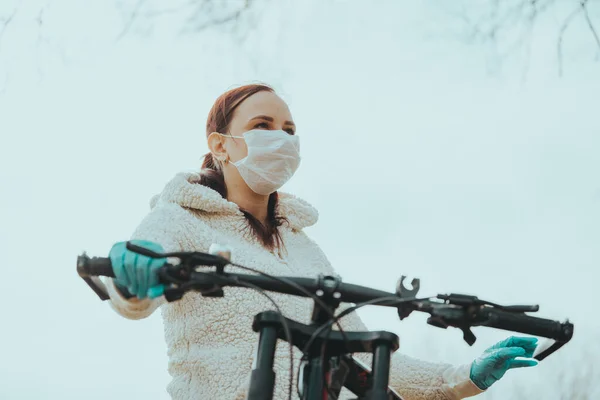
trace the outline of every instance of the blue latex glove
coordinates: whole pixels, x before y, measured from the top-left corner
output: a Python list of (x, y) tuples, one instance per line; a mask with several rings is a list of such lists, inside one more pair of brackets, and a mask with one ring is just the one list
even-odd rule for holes
[[(537, 360), (531, 358), (537, 346), (538, 339), (529, 337), (509, 337), (509, 338), (496, 344), (488, 349), (478, 358), (471, 364), (470, 376), (471, 380), (482, 390), (486, 390), (493, 384), (504, 376), (509, 369), (534, 366), (538, 364)], [(526, 359), (515, 359), (521, 357)]]
[[(159, 284), (157, 270), (168, 261), (164, 258), (156, 259), (141, 255), (126, 249), (126, 242), (117, 242), (111, 249), (109, 256), (115, 276), (114, 280), (116, 285), (127, 289), (131, 295), (135, 296), (141, 299), (148, 297), (153, 298), (161, 296), (164, 291), (164, 285)], [(164, 252), (162, 246), (156, 243), (144, 240), (131, 240), (132, 243), (156, 252)]]

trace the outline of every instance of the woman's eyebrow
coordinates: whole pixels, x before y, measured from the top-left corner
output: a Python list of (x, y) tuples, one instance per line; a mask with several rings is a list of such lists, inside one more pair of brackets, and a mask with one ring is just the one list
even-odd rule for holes
[(254, 117), (250, 119), (249, 118), (249, 122), (259, 119), (264, 120), (271, 122), (275, 121), (274, 120), (274, 118), (264, 115), (259, 115)]
[[(274, 118), (264, 115), (259, 115), (250, 119), (248, 122), (252, 122), (251, 121), (260, 119), (261, 120), (265, 120), (270, 122), (274, 122)], [(290, 121), (285, 121), (284, 125), (288, 125), (295, 126), (294, 122)]]

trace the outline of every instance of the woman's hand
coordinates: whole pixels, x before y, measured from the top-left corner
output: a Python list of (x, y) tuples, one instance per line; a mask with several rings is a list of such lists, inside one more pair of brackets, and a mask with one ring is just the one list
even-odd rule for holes
[(478, 358), (471, 364), (470, 379), (482, 390), (486, 390), (493, 384), (504, 376), (509, 369), (534, 366), (538, 364), (537, 360), (531, 358), (537, 346), (538, 339), (529, 337), (509, 337), (509, 338), (496, 344), (488, 349)]
[[(166, 263), (166, 258), (152, 258), (130, 251), (126, 247), (126, 242), (119, 242), (112, 246), (109, 256), (115, 276), (115, 284), (119, 287), (126, 288), (129, 294), (141, 299), (148, 297), (153, 298), (161, 296), (164, 291), (164, 286), (159, 283), (157, 270)], [(130, 243), (161, 253), (164, 251), (160, 244), (143, 240), (134, 240)]]

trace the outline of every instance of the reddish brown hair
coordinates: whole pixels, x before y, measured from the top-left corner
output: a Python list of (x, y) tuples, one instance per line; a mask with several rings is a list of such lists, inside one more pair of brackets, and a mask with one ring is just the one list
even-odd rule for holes
[[(212, 132), (227, 133), (235, 110), (247, 98), (259, 92), (275, 92), (272, 88), (266, 85), (258, 84), (252, 84), (243, 86), (227, 91), (216, 100), (208, 115), (206, 126), (206, 132), (207, 138)], [(240, 209), (244, 215), (251, 231), (267, 249), (272, 250), (276, 249), (281, 250), (283, 243), (280, 235), (279, 228), (286, 219), (277, 215), (278, 193), (274, 192), (269, 196), (266, 226), (247, 211)], [(220, 162), (215, 160), (213, 156), (209, 151), (204, 157), (201, 174), (200, 183), (218, 192), (223, 198), (227, 198), (227, 190)]]

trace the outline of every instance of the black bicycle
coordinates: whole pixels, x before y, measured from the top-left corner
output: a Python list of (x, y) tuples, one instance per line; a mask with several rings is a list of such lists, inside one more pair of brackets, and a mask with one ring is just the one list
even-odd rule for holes
[[(575, 326), (568, 321), (562, 322), (530, 316), (526, 313), (536, 312), (540, 307), (522, 305), (504, 306), (480, 299), (474, 296), (458, 294), (439, 295), (428, 298), (417, 298), (419, 279), (413, 279), (409, 290), (404, 284), (404, 275), (398, 282), (395, 294), (358, 285), (342, 283), (340, 277), (320, 275), (317, 279), (274, 276), (230, 262), (230, 250), (213, 244), (208, 253), (192, 252), (157, 253), (128, 242), (126, 249), (153, 258), (177, 258), (178, 264), (167, 264), (158, 270), (160, 282), (165, 285), (164, 296), (168, 302), (177, 301), (188, 291), (195, 291), (206, 297), (222, 297), (224, 286), (244, 287), (260, 291), (277, 306), (265, 291), (308, 297), (315, 301), (310, 325), (284, 317), (281, 312), (267, 311), (255, 315), (252, 329), (260, 335), (247, 400), (272, 400), (275, 382), (274, 357), (277, 340), (289, 342), (291, 362), (290, 374), (294, 374), (293, 367), (293, 347), (300, 349), (303, 355), (296, 382), (298, 397), (303, 400), (336, 400), (343, 386), (357, 396), (356, 400), (402, 400), (401, 396), (389, 387), (389, 378), (391, 354), (399, 348), (398, 335), (384, 331), (362, 332), (344, 332), (339, 324), (339, 319), (363, 306), (374, 305), (397, 308), (401, 321), (415, 311), (430, 313), (427, 323), (440, 328), (454, 327), (462, 329), (464, 340), (471, 346), (476, 340), (471, 328), (479, 325), (552, 339), (552, 345), (538, 348), (534, 358), (541, 361), (571, 340)], [(103, 301), (109, 298), (105, 288), (98, 276), (115, 277), (109, 258), (88, 257), (85, 253), (77, 259), (77, 272)], [(372, 364), (370, 368), (351, 356), (355, 353), (373, 353)], [(229, 265), (248, 270), (254, 274), (228, 273), (224, 268)], [(342, 302), (356, 304), (335, 315), (335, 311)], [(291, 383), (288, 396), (292, 397)], [(331, 329), (337, 324), (339, 330)]]

